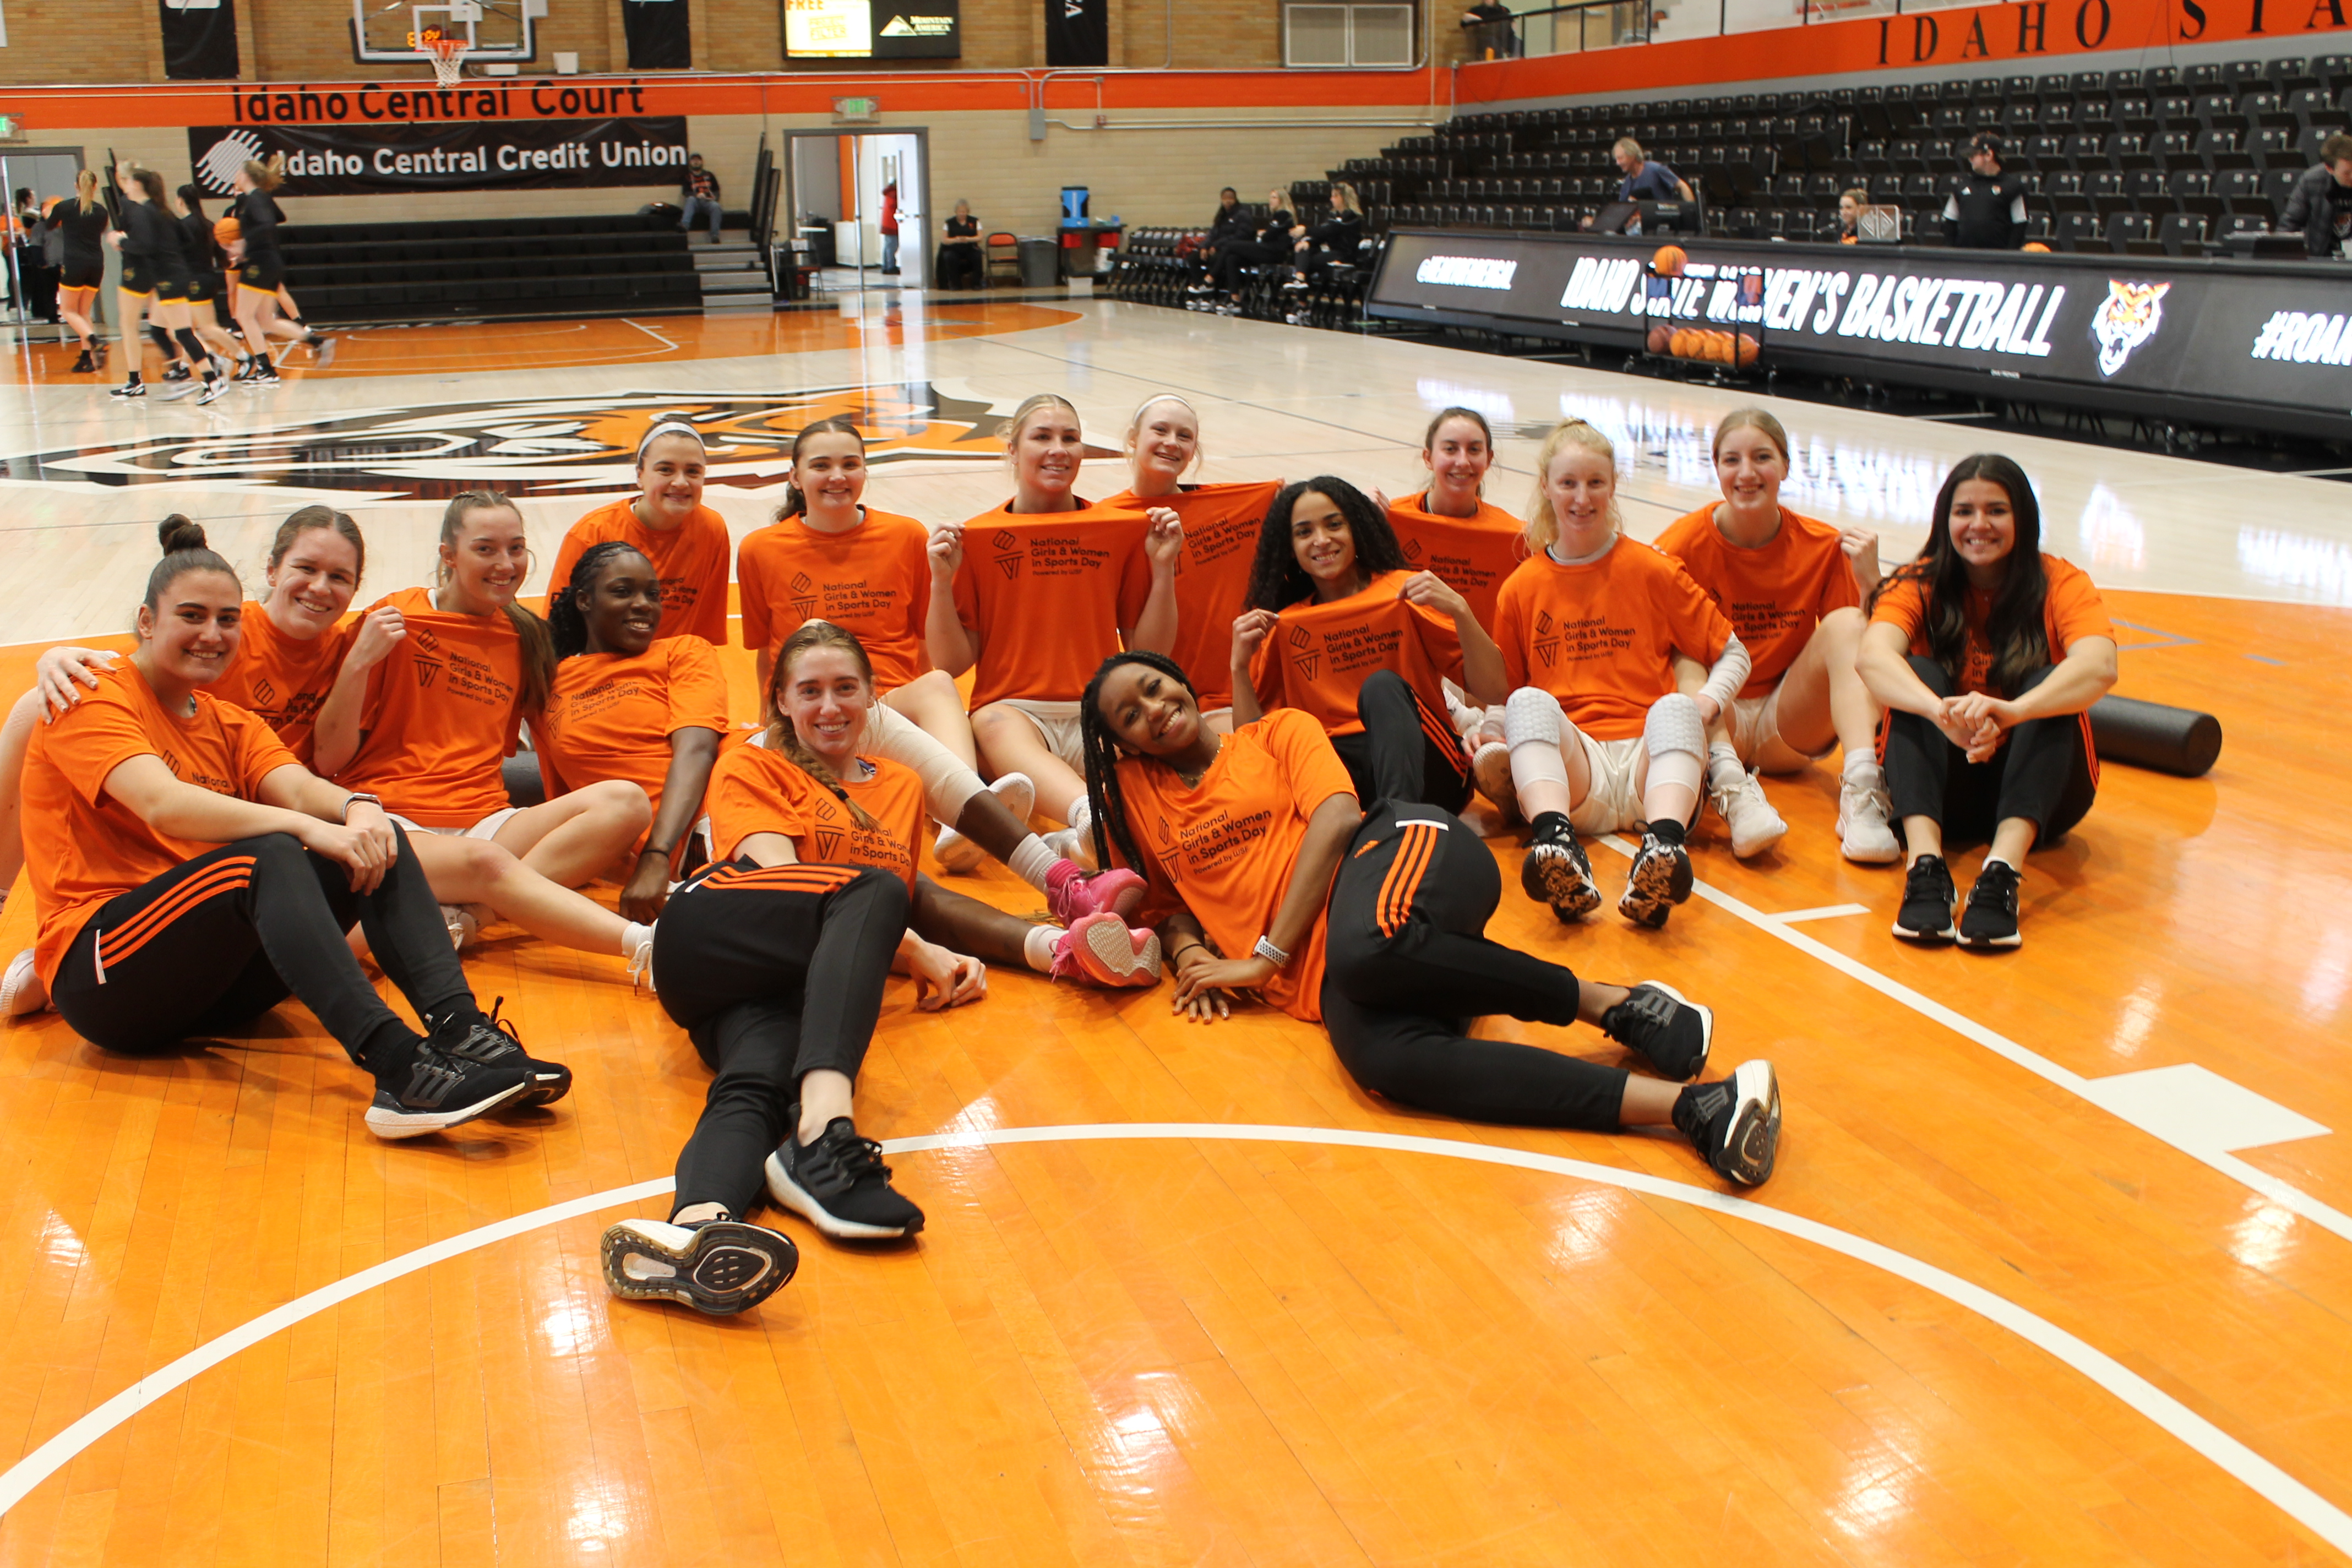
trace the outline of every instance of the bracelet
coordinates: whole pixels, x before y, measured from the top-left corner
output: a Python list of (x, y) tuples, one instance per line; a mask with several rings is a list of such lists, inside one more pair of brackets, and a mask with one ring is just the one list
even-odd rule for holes
[(1209, 950), (1206, 942), (1196, 941), (1189, 944), (1180, 946), (1168, 955), (1168, 962), (1172, 964), (1180, 961), (1183, 952), (1194, 949)]
[(648, 855), (657, 855), (666, 859), (669, 858), (675, 852), (675, 846), (665, 848), (648, 843), (640, 852), (639, 857), (641, 858)]
[(1262, 935), (1253, 947), (1253, 954), (1272, 963), (1278, 969), (1286, 966), (1291, 955), (1286, 952), (1275, 944), (1268, 936)]
[(361, 792), (351, 792), (342, 806), (341, 817), (343, 825), (348, 825), (349, 811), (352, 804), (358, 802), (365, 802), (373, 804), (383, 809), (383, 803), (380, 796), (373, 794)]

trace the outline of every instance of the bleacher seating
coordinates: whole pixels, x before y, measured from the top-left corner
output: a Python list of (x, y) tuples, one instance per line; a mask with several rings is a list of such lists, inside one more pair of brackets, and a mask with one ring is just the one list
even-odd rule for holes
[(568, 316), (651, 309), (694, 309), (701, 300), (700, 284), (687, 237), (668, 223), (631, 213), (594, 216), (289, 226), (283, 231), (288, 281), (307, 319), (320, 321), (398, 320), (560, 312)]
[(1968, 139), (1989, 129), (2008, 141), (2004, 167), (2028, 178), (2031, 227), (2053, 247), (2202, 256), (2209, 240), (2276, 220), (2288, 189), (2326, 137), (2352, 124), (2352, 54), (2114, 70), (1771, 93), (1727, 92), (1709, 96), (1469, 114), (1329, 173), (1358, 186), (1372, 236), (1397, 225), (1572, 231), (1614, 195), (1610, 144), (1630, 134), (1702, 193), (1710, 233), (1811, 238), (1843, 189), (1858, 186), (1906, 211), (1906, 239), (1940, 244), (1943, 197), (1965, 172)]

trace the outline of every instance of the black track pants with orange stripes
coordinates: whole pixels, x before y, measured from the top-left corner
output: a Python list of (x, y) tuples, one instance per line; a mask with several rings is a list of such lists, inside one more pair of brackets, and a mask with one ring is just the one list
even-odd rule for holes
[(1397, 672), (1381, 669), (1367, 679), (1359, 693), (1359, 716), (1365, 727), (1360, 732), (1330, 737), (1364, 804), (1385, 799), (1433, 802), (1448, 811), (1459, 810), (1472, 795), (1472, 776), (1458, 739), (1442, 710), (1433, 710)]
[(911, 896), (897, 875), (867, 868), (814, 864), (761, 868), (747, 858), (709, 867), (672, 895), (656, 929), (653, 967), (659, 1000), (715, 1073), (699, 1121), (677, 1161), (673, 1211), (716, 1202), (739, 1217), (752, 1211), (761, 1192), (763, 1162), (783, 1140), (803, 1075), (827, 1068), (855, 1078), (872, 1037), (892, 960), (908, 924)]
[[(2021, 817), (2038, 824), (2037, 844), (2053, 843), (2086, 816), (2095, 797), (2098, 771), (2086, 713), (2027, 721), (2011, 730), (2007, 742), (1989, 762), (1974, 764), (1929, 719), (1898, 711), (1888, 714), (1882, 742), (1882, 760), (1895, 819), (1924, 815), (1940, 823), (1947, 843), (1969, 843), (1990, 838), (2002, 818)], [(1951, 679), (1933, 659), (1911, 655), (1909, 667), (1937, 697), (1954, 695)], [(2052, 671), (2045, 666), (2030, 672), (2020, 683), (2020, 694), (2039, 685)]]
[(1576, 1021), (1580, 986), (1572, 972), (1485, 938), (1483, 931), (1501, 900), (1501, 882), (1494, 858), (1479, 837), (1447, 812), (1428, 805), (1391, 801), (1375, 805), (1349, 846), (1329, 897), (1326, 973), (1321, 991), (1323, 1018), (1341, 1063), (1361, 1087), (1402, 1104), (1478, 1121), (1598, 1130), (1616, 1129), (1627, 1073), (1537, 1047), (1470, 1037), (1465, 1033), (1477, 1016), (1500, 1016), (1564, 1026)]
[(344, 933), (356, 919), (378, 963), (419, 1015), (430, 1019), (476, 1005), (426, 879), (404, 834), (397, 860), (372, 894), (354, 894), (343, 868), (302, 847), (289, 834), (269, 834), (223, 846), (104, 905), (85, 923), (61, 963), (52, 998), (77, 1032), (102, 1047), (125, 1052), (151, 1052), (191, 1037), (236, 1033), (292, 994), (303, 1002), (356, 1061), (382, 1039), (413, 1037), (415, 1032), (381, 998), (347, 946)]

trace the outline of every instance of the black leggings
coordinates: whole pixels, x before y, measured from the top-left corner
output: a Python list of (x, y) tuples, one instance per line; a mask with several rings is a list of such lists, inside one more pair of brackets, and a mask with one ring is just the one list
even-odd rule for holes
[(1450, 812), (1459, 810), (1470, 799), (1473, 780), (1459, 741), (1444, 711), (1433, 709), (1395, 671), (1381, 670), (1370, 677), (1360, 690), (1358, 710), (1363, 731), (1329, 738), (1366, 806), (1379, 800), (1429, 801)]
[(68, 950), (51, 994), (59, 1013), (85, 1037), (107, 1049), (132, 1053), (155, 1051), (189, 1037), (238, 1032), (291, 994), (303, 1002), (355, 1060), (362, 1060), (382, 1042), (412, 1035), (407, 1025), (384, 1004), (354, 959), (343, 935), (356, 917), (383, 971), (427, 1023), (476, 1006), (435, 898), (404, 833), (397, 860), (372, 894), (355, 894), (343, 867), (305, 849), (289, 834), (268, 834), (223, 846), (110, 901), (89, 918)]
[(1287, 260), (1290, 253), (1286, 248), (1249, 241), (1222, 246), (1210, 264), (1212, 283), (1218, 289), (1230, 294), (1238, 293), (1243, 286), (1244, 269), (1272, 265)]
[(826, 1068), (855, 1078), (872, 1037), (893, 957), (908, 924), (910, 903), (905, 883), (890, 872), (845, 866), (811, 864), (762, 868), (746, 858), (710, 868), (671, 897), (656, 929), (653, 966), (659, 1000), (716, 1074), (697, 1127), (677, 1160), (673, 1211), (715, 1202), (738, 1217), (753, 1210), (761, 1190), (763, 1163), (790, 1130), (788, 1113), (805, 1073)]
[(1465, 1031), (1477, 1016), (1501, 1016), (1563, 1026), (1576, 1022), (1580, 988), (1573, 973), (1486, 939), (1482, 933), (1501, 898), (1501, 880), (1493, 857), (1479, 837), (1446, 812), (1427, 805), (1390, 801), (1370, 810), (1342, 861), (1329, 898), (1326, 973), (1320, 994), (1324, 1021), (1340, 1062), (1361, 1087), (1400, 1103), (1472, 1121), (1609, 1131), (1618, 1127), (1627, 1072), (1529, 1046), (1466, 1037)]
[[(2098, 776), (2086, 713), (2031, 720), (2012, 729), (2005, 743), (1988, 763), (1973, 763), (1928, 718), (1893, 710), (1888, 715), (1882, 762), (1895, 819), (1924, 816), (1940, 823), (1947, 841), (1971, 842), (1990, 838), (2001, 819), (2025, 818), (2037, 824), (2037, 845), (2054, 844), (2084, 817), (2094, 802)], [(1952, 679), (1933, 659), (1915, 655), (1907, 658), (1912, 670), (1938, 698), (1953, 695)], [(2037, 687), (2052, 671), (2045, 666), (2030, 673), (2021, 683), (2021, 693)]]

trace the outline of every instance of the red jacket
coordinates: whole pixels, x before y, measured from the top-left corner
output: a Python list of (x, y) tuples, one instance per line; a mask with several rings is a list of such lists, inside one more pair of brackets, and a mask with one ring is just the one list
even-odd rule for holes
[(894, 185), (886, 185), (882, 193), (880, 215), (877, 225), (877, 232), (881, 234), (895, 235), (899, 232), (897, 216), (898, 211), (898, 195)]

